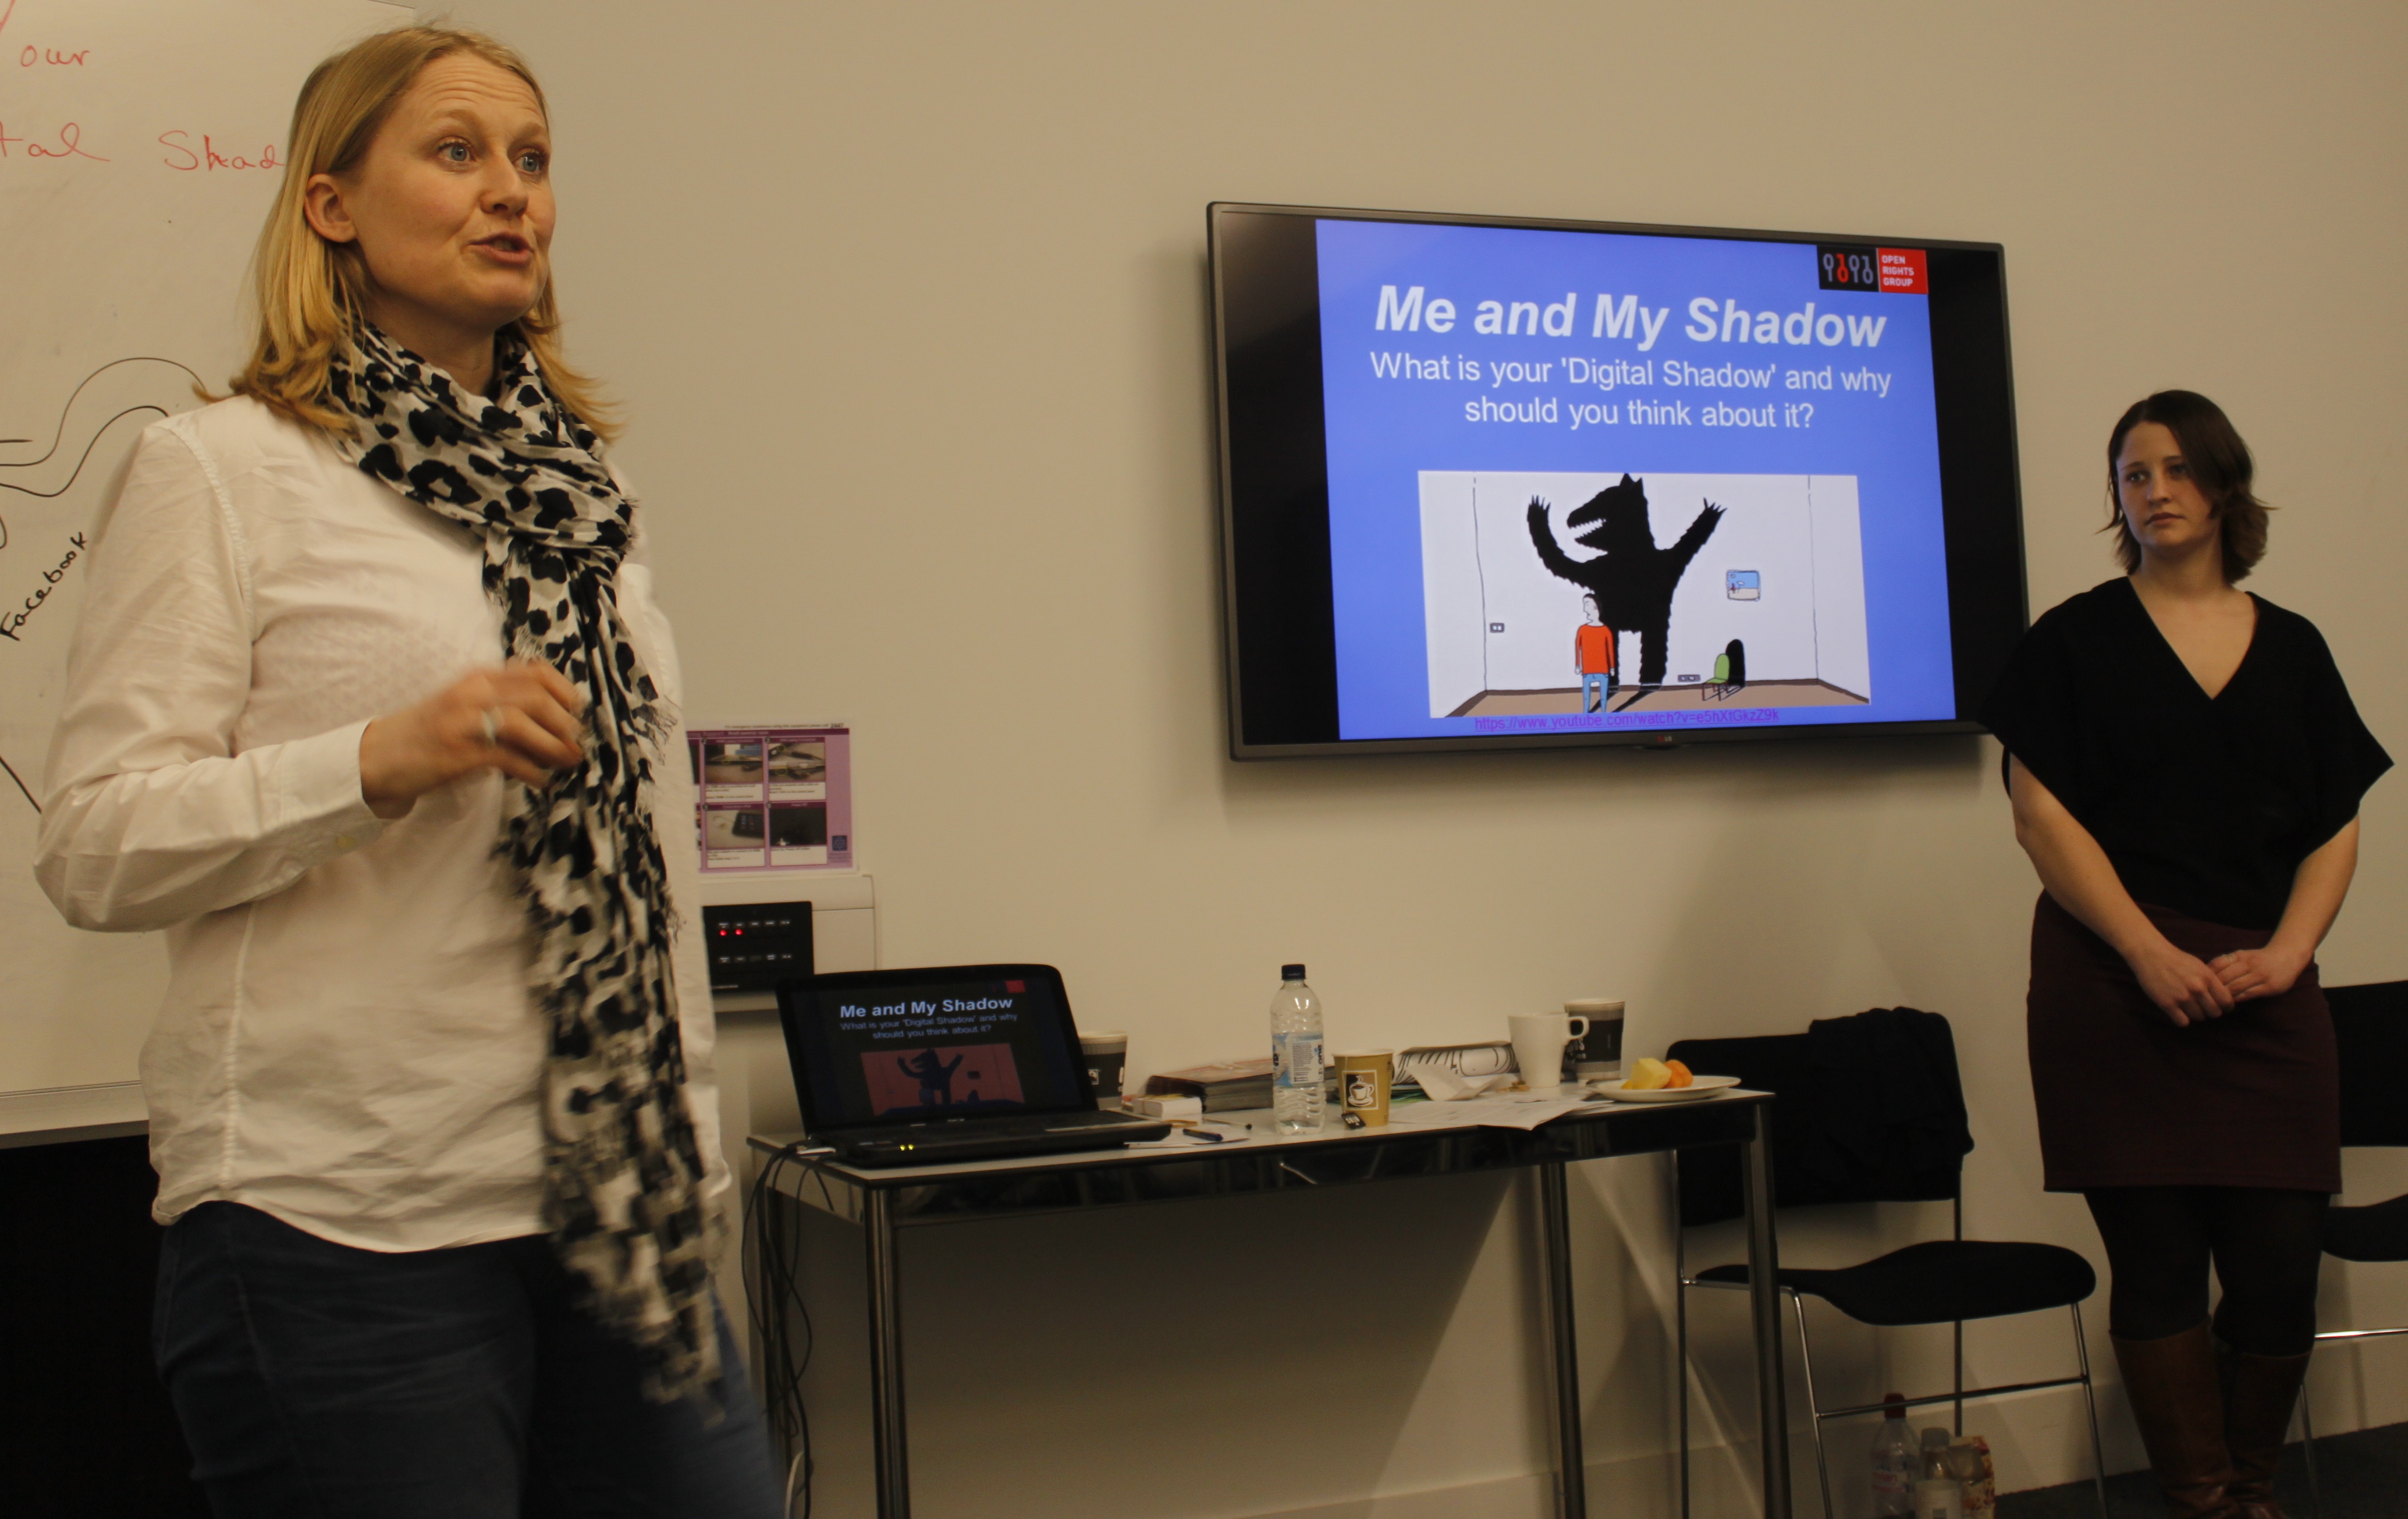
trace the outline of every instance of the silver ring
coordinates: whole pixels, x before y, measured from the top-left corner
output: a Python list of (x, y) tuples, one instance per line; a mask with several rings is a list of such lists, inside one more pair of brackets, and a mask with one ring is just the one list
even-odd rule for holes
[(485, 743), (488, 748), (498, 747), (497, 708), (489, 708), (480, 712), (480, 724)]

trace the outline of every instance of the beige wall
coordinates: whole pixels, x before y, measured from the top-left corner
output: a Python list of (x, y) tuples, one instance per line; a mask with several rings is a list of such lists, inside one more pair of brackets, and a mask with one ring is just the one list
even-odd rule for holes
[[(2123, 403), (2167, 384), (2216, 395), (2258, 450), (2278, 517), (2258, 589), (2323, 626), (2376, 734), (2408, 751), (2401, 468), (2405, 9), (2360, 6), (1334, 4), (689, 5), (468, 0), (453, 13), (523, 45), (547, 78), (560, 133), (561, 269), (574, 352), (624, 393), (698, 720), (832, 715), (855, 724), (862, 859), (877, 874), (886, 964), (1042, 957), (1065, 967), (1083, 1022), (1128, 1027), (1139, 1070), (1256, 1050), (1279, 962), (1308, 960), (1338, 1042), (1489, 1035), (1506, 1012), (1586, 994), (1627, 996), (1641, 1053), (1681, 1036), (1795, 1030), (1810, 1018), (1905, 1002), (1956, 1021), (1979, 1147), (1968, 1167), (1970, 1232), (2096, 1247), (2078, 1201), (2040, 1194), (2018, 1007), (2032, 877), (2011, 840), (1991, 744), (1972, 739), (1234, 765), (1224, 756), (1202, 217), (1213, 198), (2001, 240), (2008, 250), (2034, 607), (2104, 579), (2100, 447)], [(913, 1262), (915, 1460), (928, 1513), (1094, 1512), (1208, 1516), (1285, 1512), (1371, 1491), (1428, 1494), (1316, 1513), (1538, 1513), (1544, 1457), (1524, 1215), (1513, 1190), (1447, 1183), (1380, 1197), (1283, 1198), (1123, 1220), (938, 1232)], [(1579, 1188), (1591, 1454), (1633, 1512), (1659, 1512), (1669, 1444), (1662, 1208), (1653, 1162), (1592, 1167)], [(2333, 982), (2408, 976), (2408, 780), (2370, 799), (2363, 875), (2325, 961)], [(1980, 1412), (2014, 1486), (2076, 1474), (2075, 1405), (2043, 1397)], [(2320, 1369), (2327, 1426), (2408, 1418), (2408, 1350)], [(1891, 1351), (1835, 1331), (1828, 1370), (1850, 1401), (1944, 1371), (1944, 1339)], [(827, 1298), (827, 1512), (859, 1512), (842, 1311)], [(1832, 1263), (1945, 1220), (1904, 1208), (1797, 1223), (1788, 1255)], [(2049, 1321), (1973, 1329), (1977, 1377), (2056, 1375), (2070, 1349)], [(1735, 1311), (1713, 1327), (1714, 1393), (1749, 1426)], [(2334, 1271), (2327, 1306), (2408, 1314), (2400, 1282)], [(1341, 1325), (1313, 1354), (1272, 1340), (1303, 1300)], [(2408, 1168), (2353, 1163), (2353, 1186), (2396, 1193)], [(939, 1342), (982, 1369), (951, 1391), (937, 1384)], [(1291, 1403), (1269, 1396), (1280, 1368), (1317, 1385)], [(1745, 1453), (1708, 1464), (1730, 1492)], [(1125, 1358), (1187, 1372), (1153, 1385)]]

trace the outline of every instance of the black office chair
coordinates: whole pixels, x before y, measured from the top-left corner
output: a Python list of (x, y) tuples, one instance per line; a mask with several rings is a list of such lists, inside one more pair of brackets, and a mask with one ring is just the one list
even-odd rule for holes
[[(1826, 1519), (1834, 1513), (1823, 1426), (1831, 1420), (1882, 1412), (1896, 1404), (1876, 1403), (1824, 1410), (1814, 1383), (1805, 1299), (1815, 1297), (1857, 1322), (1885, 1326), (1952, 1323), (1956, 1330), (1953, 1391), (1904, 1399), (1908, 1408), (1954, 1403), (1956, 1431), (1962, 1434), (1965, 1400), (2079, 1383), (2088, 1407), (2096, 1493), (2103, 1515), (2107, 1505), (2097, 1411), (2080, 1306), (2097, 1288), (2094, 1268), (2074, 1251), (2049, 1244), (1965, 1240), (1962, 1234), (1961, 1158), (1971, 1148), (1950, 1030), (1941, 1016), (1899, 1008), (1816, 1023), (1808, 1035), (1681, 1041), (1667, 1053), (1698, 1072), (1738, 1075), (1743, 1087), (1784, 1094), (1772, 1112), (1773, 1188), (1776, 1207), (1870, 1201), (1951, 1201), (1952, 1239), (1914, 1244), (1841, 1270), (1782, 1268), (1778, 1286), (1793, 1305)], [(1702, 1150), (1676, 1154), (1679, 1225), (1675, 1230), (1682, 1516), (1690, 1512), (1688, 1291), (1691, 1287), (1745, 1291), (1749, 1269), (1738, 1263), (1689, 1274), (1685, 1267), (1684, 1230), (1742, 1214), (1736, 1156)], [(1963, 1322), (2061, 1308), (2071, 1311), (2078, 1376), (1972, 1389), (1964, 1386)]]
[[(2408, 981), (2325, 988), (2333, 1019), (2340, 1062), (2342, 1145), (2408, 1148), (2408, 1106), (2398, 1099), (2401, 1081), (2408, 1078)], [(2408, 1262), (2408, 1194), (2378, 1204), (2330, 1207), (2323, 1228), (2326, 1254), (2351, 1262)], [(2323, 1508), (2309, 1397), (2303, 1384), (2300, 1407), (2308, 1473), (2318, 1512)], [(2408, 1325), (2382, 1327), (2347, 1327), (2318, 1332), (2316, 1341), (2356, 1341), (2408, 1334)]]

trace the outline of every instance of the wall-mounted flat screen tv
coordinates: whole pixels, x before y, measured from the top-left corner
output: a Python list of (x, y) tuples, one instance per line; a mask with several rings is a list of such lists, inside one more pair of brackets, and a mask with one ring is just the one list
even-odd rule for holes
[(1216, 347), (1232, 754), (1237, 757), (1964, 731), (2027, 621), (2002, 251), (1999, 244), (1426, 215), (1222, 203), (1209, 208)]

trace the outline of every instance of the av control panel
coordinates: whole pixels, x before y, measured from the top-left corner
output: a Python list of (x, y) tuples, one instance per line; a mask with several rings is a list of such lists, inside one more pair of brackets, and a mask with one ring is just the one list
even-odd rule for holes
[(781, 982), (814, 974), (810, 902), (794, 902), (704, 907), (704, 924), (713, 992), (773, 990)]

